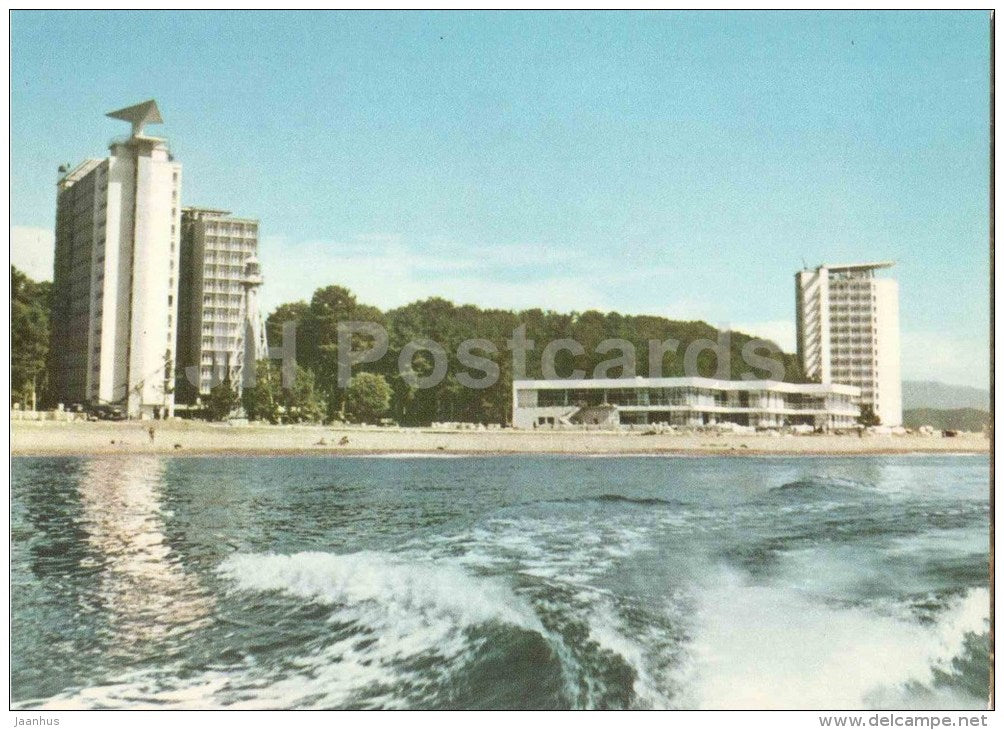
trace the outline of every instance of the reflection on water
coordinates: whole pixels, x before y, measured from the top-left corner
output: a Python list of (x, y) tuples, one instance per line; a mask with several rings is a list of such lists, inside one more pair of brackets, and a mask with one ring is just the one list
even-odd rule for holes
[(737, 458), (504, 457), (492, 458), (166, 458), (145, 455), (82, 459), (14, 459), (11, 502), (12, 698), (16, 707), (438, 708), (777, 707), (942, 708), (985, 707), (989, 660), (987, 566), (987, 457)]
[(117, 640), (114, 650), (130, 655), (142, 642), (157, 642), (177, 631), (196, 629), (212, 610), (213, 599), (201, 590), (196, 576), (185, 572), (165, 537), (161, 490), (165, 469), (163, 460), (152, 455), (127, 458), (101, 458), (88, 461), (82, 471), (78, 489), (82, 509), (81, 522), (93, 554), (81, 562), (82, 567), (99, 567), (96, 596)]

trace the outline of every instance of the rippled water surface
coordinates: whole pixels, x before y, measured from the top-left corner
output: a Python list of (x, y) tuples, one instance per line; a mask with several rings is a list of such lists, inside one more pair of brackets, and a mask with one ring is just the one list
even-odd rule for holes
[(132, 457), (14, 459), (12, 491), (12, 693), (18, 707), (449, 708), (984, 707), (988, 682), (988, 459), (984, 455), (829, 458), (514, 457), (408, 458), (172, 458)]

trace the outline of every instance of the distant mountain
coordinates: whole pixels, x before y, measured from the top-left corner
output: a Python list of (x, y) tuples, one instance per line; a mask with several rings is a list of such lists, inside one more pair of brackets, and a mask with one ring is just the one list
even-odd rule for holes
[(980, 432), (990, 423), (990, 414), (986, 410), (970, 408), (953, 409), (949, 410), (941, 409), (920, 408), (904, 410), (903, 415), (903, 425), (908, 428), (917, 428), (924, 425), (929, 425), (938, 430), (950, 429), (955, 430)]
[(930, 409), (963, 409), (967, 408), (989, 411), (990, 407), (989, 391), (975, 387), (950, 385), (933, 381), (902, 381), (902, 406), (904, 411), (923, 408)]

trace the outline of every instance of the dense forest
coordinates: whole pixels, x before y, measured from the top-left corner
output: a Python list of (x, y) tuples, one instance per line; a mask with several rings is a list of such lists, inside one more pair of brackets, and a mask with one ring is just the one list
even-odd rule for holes
[[(270, 345), (279, 345), (283, 322), (296, 321), (296, 357), (298, 364), (315, 375), (317, 385), (325, 399), (328, 418), (345, 416), (345, 388), (338, 388), (337, 322), (364, 321), (381, 325), (389, 335), (389, 350), (379, 361), (355, 366), (352, 373), (369, 372), (383, 376), (393, 392), (387, 415), (405, 426), (447, 421), (507, 423), (511, 416), (512, 354), (505, 345), (517, 327), (525, 326), (525, 337), (536, 344), (526, 357), (526, 377), (541, 378), (540, 354), (547, 343), (568, 337), (582, 345), (586, 354), (577, 356), (565, 351), (559, 352), (554, 367), (559, 375), (566, 376), (574, 369), (584, 370), (590, 377), (598, 364), (619, 356), (620, 351), (597, 352), (597, 344), (612, 337), (632, 343), (636, 350), (636, 375), (649, 376), (649, 341), (673, 339), (681, 343), (675, 354), (666, 354), (662, 362), (662, 376), (683, 376), (685, 347), (696, 340), (716, 340), (720, 332), (703, 321), (676, 321), (654, 316), (632, 316), (594, 311), (563, 313), (534, 309), (517, 312), (454, 304), (441, 298), (430, 298), (384, 312), (358, 301), (350, 291), (337, 285), (319, 288), (310, 300), (283, 304), (269, 315), (266, 325)], [(411, 340), (432, 340), (444, 348), (449, 359), (448, 374), (438, 386), (416, 389), (399, 373), (398, 362), (401, 351)], [(484, 374), (465, 367), (456, 357), (460, 343), (473, 339), (487, 340), (495, 347), (494, 355), (480, 348), (475, 354), (486, 357), (498, 365), (500, 376), (493, 386), (480, 390), (463, 386), (457, 376), (466, 372), (477, 378)], [(742, 348), (754, 338), (741, 333), (731, 333), (729, 340), (729, 377), (736, 380), (751, 372), (757, 377), (766, 377), (767, 372), (750, 367), (742, 358)], [(775, 357), (782, 361), (786, 381), (804, 382), (796, 357), (776, 350)], [(714, 376), (718, 365), (713, 351), (703, 351), (697, 359), (697, 369), (700, 375)], [(413, 368), (422, 377), (433, 371), (433, 357), (421, 350), (414, 355)], [(366, 343), (355, 343), (354, 349), (361, 349)], [(613, 368), (611, 378), (622, 374)]]
[[(526, 377), (541, 378), (541, 352), (549, 342), (568, 338), (582, 345), (584, 355), (561, 351), (555, 359), (555, 370), (563, 377), (580, 368), (590, 377), (597, 365), (620, 356), (620, 350), (596, 351), (600, 342), (613, 338), (629, 341), (636, 349), (636, 375), (649, 376), (649, 341), (677, 340), (681, 346), (661, 359), (663, 376), (684, 375), (684, 349), (697, 340), (717, 341), (719, 330), (701, 321), (676, 321), (654, 316), (632, 316), (594, 311), (564, 313), (534, 309), (517, 312), (455, 304), (440, 298), (431, 298), (386, 311), (358, 302), (350, 290), (334, 285), (317, 289), (310, 300), (282, 304), (266, 318), (269, 343), (274, 347), (281, 343), (283, 322), (296, 322), (296, 358), (299, 375), (295, 393), (272, 393), (279, 381), (277, 364), (258, 366), (268, 373), (276, 372), (245, 407), (264, 414), (264, 403), (281, 405), (287, 414), (295, 410), (304, 418), (372, 420), (387, 416), (404, 425), (422, 425), (437, 421), (507, 423), (511, 416), (512, 355), (506, 344), (518, 327), (525, 327), (525, 338), (535, 344), (526, 354)], [(40, 403), (46, 403), (46, 364), (49, 339), (49, 282), (36, 283), (12, 266), (12, 400), (29, 407), (36, 392)], [(379, 361), (354, 366), (352, 374), (371, 373), (379, 378), (357, 379), (355, 392), (338, 384), (338, 322), (375, 322), (388, 332), (389, 350)], [(448, 358), (447, 376), (435, 387), (418, 388), (399, 373), (399, 356), (409, 342), (428, 339), (442, 346)], [(457, 358), (461, 342), (484, 339), (472, 353), (497, 363), (500, 376), (492, 386), (480, 389), (464, 386), (458, 376), (481, 377), (485, 374), (463, 365)], [(766, 378), (767, 372), (744, 361), (741, 352), (753, 337), (735, 331), (729, 335), (729, 378), (740, 379), (747, 373)], [(796, 357), (776, 351), (774, 357), (782, 361), (785, 380), (800, 383), (803, 379)], [(428, 351), (418, 350), (411, 361), (415, 374), (425, 376), (433, 371), (434, 358)], [(696, 359), (697, 370), (700, 375), (715, 376), (718, 365), (715, 353), (706, 349)], [(366, 338), (356, 334), (353, 349), (366, 348)], [(623, 371), (615, 366), (608, 375), (617, 378)], [(389, 388), (389, 405), (383, 387)], [(771, 354), (759, 348), (760, 356)]]

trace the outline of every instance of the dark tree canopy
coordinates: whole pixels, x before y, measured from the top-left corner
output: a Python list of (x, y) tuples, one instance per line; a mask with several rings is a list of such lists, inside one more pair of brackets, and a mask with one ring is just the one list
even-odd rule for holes
[(207, 418), (213, 421), (220, 421), (225, 420), (235, 412), (240, 404), (240, 396), (230, 381), (226, 380), (212, 387), (209, 394), (204, 399), (204, 406)]
[(372, 423), (389, 411), (393, 392), (383, 375), (365, 372), (361, 372), (352, 377), (346, 390), (345, 402), (346, 406), (346, 415), (352, 420), (365, 423)]
[(51, 284), (47, 282), (36, 282), (11, 265), (11, 368), (12, 402), (29, 408), (35, 405), (36, 400), (45, 400), (47, 381), (46, 362), (49, 351), (50, 323), (50, 300)]
[[(404, 425), (424, 425), (436, 421), (507, 423), (511, 417), (512, 354), (506, 346), (516, 327), (525, 326), (526, 338), (536, 345), (528, 352), (526, 377), (541, 378), (541, 352), (548, 342), (566, 338), (574, 339), (585, 348), (585, 355), (559, 351), (555, 361), (558, 376), (567, 376), (577, 368), (591, 378), (596, 366), (619, 356), (619, 351), (597, 352), (595, 347), (611, 337), (629, 342), (635, 348), (637, 376), (650, 376), (649, 341), (675, 340), (681, 343), (674, 355), (667, 352), (661, 363), (663, 377), (684, 376), (684, 355), (687, 345), (699, 340), (715, 342), (721, 333), (703, 321), (673, 321), (662, 317), (599, 312), (563, 313), (534, 309), (517, 312), (456, 304), (436, 296), (384, 312), (358, 302), (353, 294), (341, 286), (329, 286), (316, 290), (309, 304), (303, 301), (280, 305), (268, 318), (270, 345), (277, 345), (283, 321), (297, 321), (297, 362), (314, 376), (316, 387), (326, 403), (328, 419), (354, 416), (346, 400), (347, 390), (337, 385), (337, 327), (339, 322), (362, 321), (378, 323), (388, 331), (389, 351), (377, 362), (354, 365), (353, 375), (366, 372), (382, 375), (391, 392), (387, 415)], [(410, 341), (431, 340), (443, 346), (448, 361), (447, 376), (435, 387), (418, 388), (404, 379), (398, 369), (399, 356)], [(495, 352), (478, 349), (474, 354), (492, 361), (501, 373), (495, 384), (483, 389), (465, 387), (458, 379), (458, 374), (469, 373), (475, 378), (484, 374), (462, 364), (458, 359), (459, 344), (471, 339), (488, 340)], [(729, 378), (768, 378), (768, 372), (748, 365), (741, 352), (754, 337), (734, 331), (728, 335)], [(775, 351), (787, 382), (806, 382), (795, 356)], [(436, 357), (427, 350), (418, 350), (410, 361), (415, 375), (425, 377), (434, 371)], [(716, 354), (708, 347), (695, 358), (699, 374), (714, 378), (718, 367)], [(359, 350), (371, 344), (364, 336), (353, 337), (353, 348)], [(607, 376), (621, 377), (624, 368), (613, 366)]]
[(862, 404), (860, 414), (857, 419), (859, 424), (866, 427), (881, 425), (880, 417), (875, 413), (873, 406), (870, 404)]

